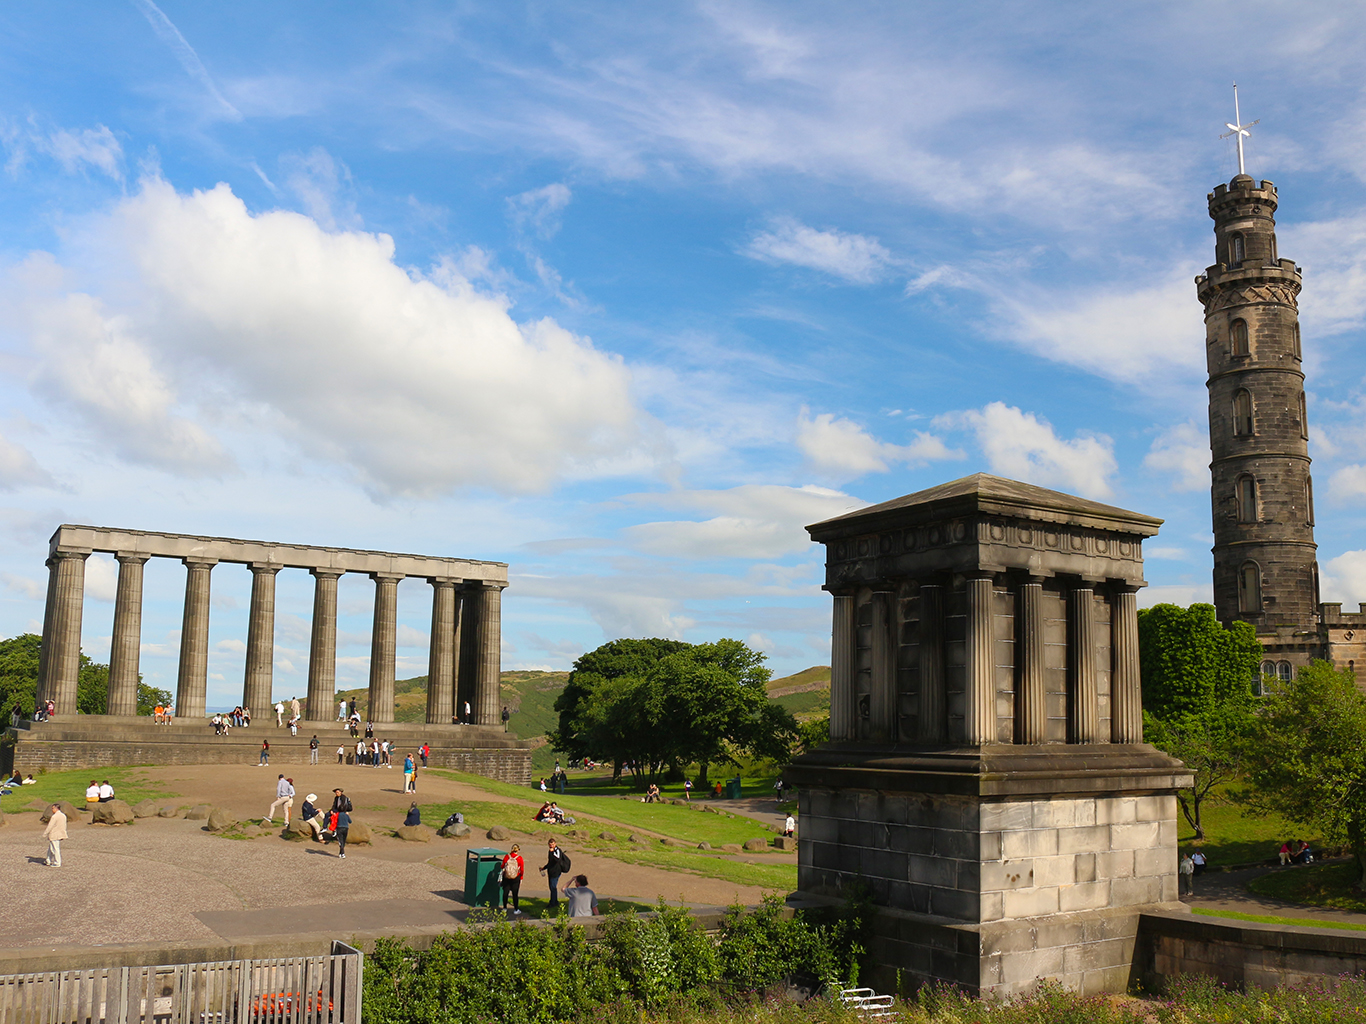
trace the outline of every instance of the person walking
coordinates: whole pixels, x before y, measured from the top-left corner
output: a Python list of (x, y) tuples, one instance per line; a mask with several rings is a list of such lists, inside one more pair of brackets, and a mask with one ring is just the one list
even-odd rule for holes
[(347, 717), (346, 712), (346, 700), (339, 701), (337, 721), (345, 722)]
[(68, 839), (67, 828), (67, 819), (58, 804), (51, 804), (50, 809), (50, 816), (49, 821), (43, 833), (43, 837), (49, 842), (45, 861), (46, 866), (61, 867), (61, 841)]
[(501, 891), (501, 908), (506, 910), (510, 895), (514, 914), (520, 916), (519, 897), (520, 884), (525, 871), (525, 863), (520, 853), (520, 845), (515, 843), (511, 847), (510, 852), (503, 857), (500, 883)]
[(263, 825), (272, 824), (276, 808), (283, 805), (284, 819), (288, 824), (291, 809), (292, 809), (295, 792), (292, 781), (281, 774), (278, 779), (277, 786), (277, 798), (272, 804), (268, 814), (263, 821)]
[(274, 708), (277, 718), (277, 729), (283, 726), (284, 703), (277, 701)]
[(790, 812), (786, 817), (783, 830), (782, 835), (787, 837), (791, 837), (795, 835), (796, 827), (796, 820)]
[(309, 742), (310, 758), (310, 764), (314, 765), (318, 764), (319, 739), (315, 733)]
[(428, 743), (424, 741), (424, 742), (419, 749), (419, 752), (423, 768), (428, 767), (428, 759), (430, 752), (430, 748)]
[(290, 703), (291, 713), (291, 717), (297, 721), (300, 717), (300, 703), (297, 697), (292, 698)]
[(568, 856), (558, 847), (557, 840), (553, 837), (548, 840), (548, 849), (547, 862), (539, 871), (543, 876), (548, 876), (550, 897), (549, 902), (549, 908), (553, 915), (558, 907), (559, 886), (558, 885), (560, 876), (569, 870), (570, 864)]
[(691, 779), (685, 779), (683, 786), (685, 798), (685, 802), (690, 802), (690, 796), (693, 786)]
[(1193, 882), (1195, 871), (1195, 865), (1191, 854), (1187, 853), (1182, 859), (1179, 866), (1179, 874), (1185, 886), (1185, 890), (1188, 895), (1194, 895), (1194, 889)]
[(588, 878), (581, 874), (572, 879), (573, 885), (565, 887), (563, 891), (568, 907), (568, 917), (578, 917), (601, 916), (596, 895), (588, 886)]
[(464, 722), (467, 726), (473, 724), (472, 709), (469, 701), (465, 701), (463, 705)]
[(404, 780), (404, 793), (415, 792), (413, 781), (415, 766), (413, 756), (410, 754), (405, 755), (403, 766)]
[(338, 842), (338, 859), (345, 859), (345, 849), (351, 818), (348, 810), (335, 811), (335, 822), (333, 830)]
[(270, 747), (268, 740), (263, 740), (258, 762), (258, 766), (269, 765)]
[(508, 706), (503, 706), (501, 714), (501, 721), (504, 726), (505, 732), (509, 731), (509, 725), (511, 714)]

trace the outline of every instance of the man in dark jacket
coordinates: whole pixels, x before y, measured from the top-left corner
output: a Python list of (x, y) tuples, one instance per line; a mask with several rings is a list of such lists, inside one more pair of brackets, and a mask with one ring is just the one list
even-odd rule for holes
[(557, 909), (559, 900), (558, 884), (560, 876), (569, 870), (570, 864), (568, 856), (558, 848), (556, 839), (550, 838), (548, 842), (548, 857), (546, 865), (539, 869), (541, 874), (548, 876), (550, 892), (549, 907), (552, 913)]

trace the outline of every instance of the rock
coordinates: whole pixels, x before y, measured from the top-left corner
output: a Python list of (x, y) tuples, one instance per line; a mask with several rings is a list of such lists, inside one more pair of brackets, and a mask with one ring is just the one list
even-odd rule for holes
[(712, 850), (711, 844), (705, 841), (703, 841), (698, 843), (696, 848), (699, 850)]
[(743, 849), (750, 852), (765, 851), (768, 847), (767, 841), (761, 838), (756, 838), (745, 841), (743, 845)]
[[(79, 811), (72, 803), (65, 801), (57, 801), (61, 810), (68, 820), (68, 824), (72, 824), (76, 823)], [(51, 803), (44, 805), (42, 814), (40, 819), (43, 823), (47, 823), (50, 819), (51, 815)]]
[(347, 841), (349, 845), (367, 845), (372, 843), (372, 829), (364, 823), (353, 820), (349, 828)]
[(126, 824), (131, 823), (136, 819), (133, 809), (124, 801), (116, 799), (95, 804), (92, 810), (91, 824)]
[(282, 833), (282, 838), (291, 841), (308, 841), (312, 836), (312, 829), (306, 824), (302, 818), (294, 817), (288, 822)]
[(190, 808), (185, 817), (190, 820), (204, 820), (208, 818), (212, 809), (212, 805), (206, 804), (199, 804)]
[(158, 816), (166, 818), (177, 818), (181, 816), (182, 812), (182, 808), (174, 805), (167, 805), (160, 808), (158, 812)]
[(159, 809), (156, 801), (150, 799), (146, 799), (132, 806), (132, 810), (136, 818), (147, 818), (157, 816)]
[(627, 836), (627, 842), (634, 844), (643, 844), (647, 841), (634, 833)]
[(723, 845), (721, 848), (724, 852), (732, 854), (738, 854), (742, 852), (742, 848), (739, 844), (729, 843)]
[(685, 802), (684, 800), (677, 798), (672, 798), (667, 801), (671, 805), (679, 806), (683, 806)]
[(25, 809), (37, 811), (41, 813), (45, 812), (49, 809), (49, 804), (43, 800), (34, 799), (27, 804)]
[(395, 829), (395, 836), (402, 840), (410, 842), (430, 842), (435, 833), (431, 827), (421, 824), (410, 826), (405, 825)]
[(238, 823), (237, 819), (225, 808), (218, 806), (213, 806), (207, 816), (207, 829), (215, 832), (224, 831), (233, 827)]
[(782, 836), (774, 837), (773, 844), (774, 848), (785, 851), (793, 851), (797, 850), (797, 841), (795, 837)]
[(487, 831), (486, 835), (489, 840), (498, 841), (509, 841), (512, 837), (512, 833), (506, 828), (502, 826), (494, 826)]
[(659, 840), (662, 846), (674, 846), (681, 845), (678, 841), (670, 837), (663, 837)]
[(614, 834), (607, 831), (602, 831), (598, 837), (599, 839), (611, 842), (616, 842), (619, 838)]
[(468, 824), (462, 823), (456, 823), (449, 826), (444, 826), (439, 832), (440, 835), (447, 838), (463, 838), (471, 835), (472, 829)]

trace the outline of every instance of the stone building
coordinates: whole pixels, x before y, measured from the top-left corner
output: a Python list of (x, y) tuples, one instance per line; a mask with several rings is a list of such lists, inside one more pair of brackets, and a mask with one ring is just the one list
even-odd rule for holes
[(1314, 533), (1314, 502), (1297, 298), (1301, 289), (1301, 271), (1292, 259), (1278, 257), (1276, 234), (1277, 189), (1272, 182), (1240, 174), (1208, 195), (1209, 215), (1214, 220), (1216, 262), (1194, 280), (1205, 312), (1211, 454), (1214, 604), (1221, 622), (1246, 621), (1254, 626), (1266, 652), (1262, 673), (1288, 678), (1296, 668), (1320, 657), (1351, 670), (1366, 651), (1366, 604), (1357, 613), (1342, 613), (1340, 605), (1321, 605)]

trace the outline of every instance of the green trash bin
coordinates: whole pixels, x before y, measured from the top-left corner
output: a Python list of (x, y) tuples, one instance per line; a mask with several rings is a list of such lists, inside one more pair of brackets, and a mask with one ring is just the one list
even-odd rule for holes
[(470, 848), (467, 853), (467, 860), (465, 876), (465, 903), (471, 906), (498, 907), (500, 899), (499, 873), (506, 851), (494, 848)]
[(740, 799), (742, 795), (742, 785), (741, 778), (737, 777), (727, 781), (726, 788), (726, 797), (729, 799)]

